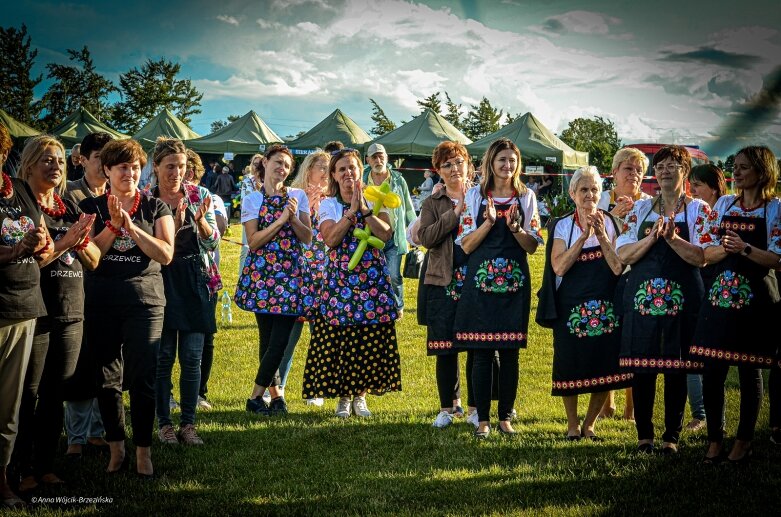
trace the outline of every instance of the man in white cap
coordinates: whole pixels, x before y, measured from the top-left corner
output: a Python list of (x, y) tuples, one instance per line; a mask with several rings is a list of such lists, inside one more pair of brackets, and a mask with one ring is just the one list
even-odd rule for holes
[(401, 207), (390, 209), (390, 220), (394, 230), (393, 238), (387, 242), (384, 251), (390, 274), (393, 291), (399, 310), (399, 318), (403, 315), (404, 302), (401, 269), (401, 259), (408, 251), (408, 246), (406, 238), (406, 229), (416, 218), (415, 212), (407, 183), (400, 173), (394, 171), (388, 162), (388, 158), (384, 145), (374, 143), (369, 146), (367, 154), (367, 165), (364, 171), (363, 180), (364, 184), (379, 186), (388, 178), (392, 191), (399, 195), (402, 201)]

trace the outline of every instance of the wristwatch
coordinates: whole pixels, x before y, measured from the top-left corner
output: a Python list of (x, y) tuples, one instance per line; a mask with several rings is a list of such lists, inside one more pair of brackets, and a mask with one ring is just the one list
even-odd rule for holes
[(751, 253), (752, 249), (751, 245), (749, 245), (747, 244), (743, 250), (739, 253), (743, 256), (747, 256)]

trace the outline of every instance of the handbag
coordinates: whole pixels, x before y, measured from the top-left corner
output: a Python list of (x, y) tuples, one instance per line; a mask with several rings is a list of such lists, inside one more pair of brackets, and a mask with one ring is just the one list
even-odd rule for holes
[(418, 248), (414, 246), (406, 255), (403, 273), (403, 278), (414, 279), (419, 279), (422, 265), (424, 257), (424, 253)]

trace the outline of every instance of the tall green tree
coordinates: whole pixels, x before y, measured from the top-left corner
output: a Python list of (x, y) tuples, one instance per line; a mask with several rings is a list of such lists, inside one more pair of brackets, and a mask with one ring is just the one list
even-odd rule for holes
[(221, 120), (213, 121), (210, 126), (212, 133), (220, 129), (241, 118), (241, 115), (228, 115), (226, 120)]
[(471, 105), (471, 109), (464, 120), (462, 132), (468, 137), (473, 140), (477, 140), (487, 135), (496, 131), (500, 128), (500, 121), (503, 114), (502, 110), (497, 111), (486, 97), (483, 97), (478, 106)]
[(596, 116), (592, 119), (580, 118), (570, 121), (569, 125), (560, 135), (561, 140), (576, 150), (588, 152), (590, 164), (596, 166), (602, 174), (608, 174), (611, 170), (613, 156), (622, 146), (613, 122), (600, 116)]
[(33, 105), (33, 90), (42, 81), (42, 75), (32, 78), (30, 73), (38, 53), (37, 49), (31, 51), (30, 38), (27, 33), (27, 26), (23, 24), (19, 30), (13, 27), (6, 28), (0, 27), (0, 75), (3, 79), (4, 88), (0, 89), (0, 107), (16, 119), (29, 125), (35, 123), (38, 114)]
[(726, 173), (732, 174), (734, 170), (734, 162), (735, 156), (736, 155), (732, 154), (726, 158), (724, 163), (723, 166), (723, 171)]
[(442, 117), (449, 122), (455, 127), (460, 130), (464, 129), (461, 119), (461, 112), (460, 114), (461, 104), (454, 103), (447, 92), (445, 92), (445, 99), (446, 112)]
[(380, 136), (396, 129), (396, 124), (391, 121), (386, 115), (382, 109), (375, 100), (370, 98), (370, 101), (372, 105), (372, 114), (371, 119), (375, 124), (373, 128), (369, 131), (375, 136)]
[(163, 109), (168, 109), (186, 124), (190, 124), (192, 115), (201, 113), (200, 106), (203, 96), (192, 84), (190, 79), (177, 79), (182, 65), (162, 58), (156, 61), (149, 59), (140, 68), (133, 68), (120, 76), (120, 92), (123, 100), (115, 104), (111, 114), (115, 127), (129, 133), (134, 133)]
[(422, 113), (427, 109), (430, 109), (434, 112), (438, 114), (440, 113), (442, 108), (440, 98), (440, 92), (438, 91), (423, 99), (415, 102), (420, 106)]
[(77, 66), (47, 63), (47, 77), (54, 80), (47, 91), (36, 105), (36, 109), (45, 113), (39, 124), (48, 130), (53, 128), (80, 106), (87, 110), (100, 120), (108, 118), (109, 112), (108, 95), (118, 90), (113, 83), (97, 72), (88, 47), (84, 46), (81, 50), (68, 49), (69, 60), (75, 62)]

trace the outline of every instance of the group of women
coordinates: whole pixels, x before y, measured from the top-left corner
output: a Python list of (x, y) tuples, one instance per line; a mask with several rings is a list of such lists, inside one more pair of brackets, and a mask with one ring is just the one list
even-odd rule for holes
[[(77, 375), (77, 364), (87, 364), (84, 375), (98, 403), (110, 455), (107, 473), (116, 473), (128, 465), (122, 392), (129, 391), (137, 475), (152, 478), (151, 446), (156, 408), (161, 437), (190, 444), (202, 443), (194, 428), (204, 334), (215, 331), (213, 298), (221, 285), (210, 257), (219, 242), (209, 192), (183, 180), (187, 166), (187, 150), (179, 140), (159, 139), (152, 154), (158, 183), (153, 195), (139, 191), (138, 182), (148, 153), (134, 140), (107, 141), (96, 151), (105, 184), (93, 190), (92, 177), (82, 184), (73, 182), (80, 195), (66, 192), (65, 149), (56, 138), (44, 134), (26, 141), (16, 179), (4, 174), (1, 188), (2, 244), (0, 248), (0, 353), (2, 470), (0, 493), (5, 507), (19, 507), (25, 503), (12, 492), (7, 467), (12, 463), (20, 490), (32, 489), (39, 483), (63, 483), (52, 468), (63, 423), (63, 394)], [(178, 348), (181, 362), (182, 417), (178, 437), (172, 430), (168, 401), (172, 364)], [(0, 161), (4, 161), (12, 145), (6, 129), (0, 125)]]
[[(575, 211), (551, 222), (536, 322), (553, 330), (552, 394), (564, 398), (568, 440), (599, 440), (594, 423), (612, 404), (610, 391), (631, 387), (640, 452), (655, 450), (653, 408), (658, 374), (665, 375), (663, 453), (676, 454), (690, 374), (690, 396), (701, 380), (709, 443), (704, 462), (747, 460), (762, 396), (761, 368), (770, 368), (772, 439), (781, 444), (778, 345), (764, 336), (762, 325), (777, 313), (778, 289), (773, 272), (781, 269), (781, 205), (774, 194), (779, 165), (767, 147), (746, 147), (735, 155), (734, 195), (726, 195), (722, 172), (710, 164), (691, 171), (691, 157), (683, 146), (667, 146), (654, 155), (652, 164), (661, 191), (654, 197), (642, 195), (639, 186), (649, 162), (641, 152), (624, 148), (613, 159), (614, 190), (603, 194), (601, 176), (593, 166), (579, 169), (568, 184)], [(41, 135), (26, 142), (17, 179), (4, 174), (0, 186), (2, 241), (0, 248), (0, 460), (0, 492), (7, 507), (20, 502), (11, 490), (6, 471), (13, 449), (15, 466), (32, 483), (61, 483), (52, 466), (63, 418), (63, 386), (74, 374), (82, 352), (87, 349), (110, 456), (107, 473), (119, 472), (128, 464), (122, 391), (129, 390), (137, 474), (152, 477), (151, 445), (155, 415), (163, 443), (202, 444), (194, 426), (204, 344), (215, 332), (214, 299), (222, 284), (213, 258), (219, 242), (212, 196), (192, 178), (197, 159), (179, 140), (159, 139), (152, 154), (157, 185), (152, 193), (141, 193), (137, 185), (147, 155), (135, 140), (108, 141), (98, 153), (107, 185), (78, 203), (65, 196), (65, 150), (55, 138)], [(402, 390), (395, 321), (399, 316), (382, 247), (394, 232), (381, 194), (368, 196), (361, 181), (361, 153), (349, 148), (309, 155), (288, 187), (295, 160), (289, 148), (275, 144), (256, 157), (241, 207), (246, 246), (235, 294), (236, 305), (255, 314), (259, 332), (259, 366), (246, 410), (263, 415), (286, 414), (284, 384), (305, 321), (311, 332), (303, 379), (303, 397), (314, 403), (335, 397), (337, 417), (371, 416), (365, 396)], [(490, 435), (491, 399), (498, 400), (498, 432), (511, 435), (519, 375), (519, 350), (526, 347), (531, 303), (531, 275), (527, 257), (543, 244), (535, 194), (521, 182), (521, 152), (509, 139), (494, 141), (483, 157), (481, 183), (472, 186), (470, 155), (459, 142), (442, 142), (434, 151), (431, 164), (443, 181), (423, 203), (420, 216), (407, 231), (410, 240), (427, 248), (419, 292), (419, 322), (427, 326), (427, 352), (435, 357), (440, 409), (433, 426), (443, 428), (462, 415), (458, 352), (467, 351), (468, 418), (480, 439)], [(737, 439), (728, 455), (724, 447), (724, 387), (729, 365), (738, 365), (741, 399)], [(181, 423), (177, 434), (170, 415), (171, 370), (178, 351), (181, 368)], [(7, 132), (0, 126), (0, 159), (11, 150)], [(582, 422), (578, 410), (578, 395), (591, 394)]]

